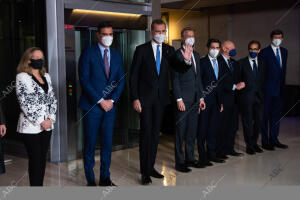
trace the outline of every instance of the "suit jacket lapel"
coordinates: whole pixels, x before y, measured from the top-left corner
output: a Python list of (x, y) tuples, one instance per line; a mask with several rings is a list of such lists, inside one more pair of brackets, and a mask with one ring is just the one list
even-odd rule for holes
[(100, 67), (101, 67), (103, 72), (104, 73), (106, 78), (107, 78), (106, 73), (104, 67), (104, 63), (101, 52), (100, 51), (98, 44), (94, 46), (95, 51), (97, 56), (95, 57), (97, 57), (100, 64), (99, 68)]
[(213, 74), (214, 80), (218, 80), (217, 79), (215, 75), (213, 67), (209, 58), (207, 54), (206, 59), (207, 64), (208, 62), (208, 67), (209, 69), (207, 70), (211, 71), (209, 72)]
[[(279, 69), (280, 67), (280, 63), (278, 61), (274, 51), (273, 52), (273, 47), (272, 49), (271, 45), (267, 48), (269, 48), (269, 52), (272, 56), (274, 60), (275, 59), (277, 64), (278, 64)], [(282, 58), (283, 57), (281, 52), (280, 52), (281, 54), (281, 60)], [(279, 50), (281, 51), (281, 49)], [(283, 61), (282, 62), (283, 64)]]
[(154, 67), (154, 70), (156, 73), (157, 76), (158, 74), (156, 66), (156, 62), (152, 46), (151, 41), (147, 43), (149, 44), (147, 45), (148, 49), (148, 54), (150, 57), (149, 58), (151, 62), (152, 62)]
[[(253, 72), (253, 70), (251, 66), (250, 61), (248, 57), (246, 57), (246, 61), (248, 70), (251, 74), (254, 79), (255, 79)], [(258, 67), (259, 69), (259, 66)]]
[(115, 69), (114, 65), (115, 61), (113, 58), (115, 58), (114, 50), (111, 48), (110, 49), (110, 69), (109, 67), (110, 71), (109, 80), (111, 80), (112, 76), (113, 72), (114, 74)]
[(286, 64), (286, 60), (287, 58), (285, 54), (284, 55), (282, 49), (284, 48), (280, 47), (280, 50), (282, 62), (282, 67), (285, 67), (283, 66), (285, 62)]

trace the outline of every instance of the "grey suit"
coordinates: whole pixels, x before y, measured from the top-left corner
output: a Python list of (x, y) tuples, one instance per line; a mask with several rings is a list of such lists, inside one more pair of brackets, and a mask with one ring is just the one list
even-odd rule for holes
[[(194, 145), (196, 136), (197, 128), (198, 117), (199, 101), (203, 95), (203, 91), (201, 78), (200, 71), (200, 55), (195, 51), (193, 52), (194, 58), (191, 67), (187, 70), (183, 72), (172, 72), (172, 82), (175, 101), (182, 99), (185, 105), (186, 109), (185, 111), (179, 111), (177, 106), (175, 110), (176, 122), (175, 149), (175, 161), (177, 165), (182, 164), (186, 161), (195, 161), (194, 154)], [(182, 48), (175, 51), (182, 60), (184, 59), (180, 51)], [(185, 159), (183, 153), (182, 146), (185, 137)]]
[[(2, 141), (1, 136), (0, 137), (0, 174), (3, 173), (5, 173), (4, 157), (3, 153), (4, 155), (2, 144), (1, 145)], [(6, 124), (5, 123), (4, 113), (2, 109), (1, 102), (0, 103), (0, 125)]]

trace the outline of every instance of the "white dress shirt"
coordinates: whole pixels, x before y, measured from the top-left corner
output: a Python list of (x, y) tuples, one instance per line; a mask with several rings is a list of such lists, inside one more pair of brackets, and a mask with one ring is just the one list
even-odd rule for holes
[(252, 58), (248, 56), (249, 62), (252, 69), (253, 71), (253, 60), (255, 60), (255, 62), (258, 69), (259, 65), (258, 67), (258, 61), (257, 57), (253, 59), (254, 58)]
[(156, 59), (157, 55), (156, 57), (157, 51), (157, 45), (161, 45), (159, 46), (160, 54), (160, 62), (162, 58), (162, 43), (160, 44), (158, 44), (152, 40), (151, 42), (154, 55), (155, 60), (156, 62)]
[(217, 57), (215, 58), (211, 57), (208, 53), (209, 60), (210, 58), (211, 65), (214, 71), (214, 64), (213, 59), (217, 60), (216, 61), (216, 63), (218, 67), (218, 72), (219, 70), (219, 66), (218, 62)]
[[(103, 61), (104, 59), (104, 53), (105, 49), (109, 50), (107, 52), (108, 62), (110, 66), (110, 57), (111, 59), (110, 52), (110, 48), (106, 48), (102, 45), (99, 43), (98, 42), (98, 46), (100, 50)], [(101, 98), (97, 103), (99, 104), (103, 99), (104, 101), (104, 98)], [(114, 103), (114, 102), (112, 99), (111, 101)]]
[[(225, 60), (226, 63), (229, 69), (229, 65), (228, 60), (229, 59), (231, 58), (227, 58), (225, 55), (221, 54)], [(236, 88), (236, 84), (233, 84), (232, 90), (234, 91)]]
[(280, 64), (282, 67), (282, 59), (281, 54), (280, 47), (273, 46), (275, 45), (271, 44), (271, 46), (273, 50), (275, 56), (276, 58), (276, 54), (277, 48), (279, 49)]

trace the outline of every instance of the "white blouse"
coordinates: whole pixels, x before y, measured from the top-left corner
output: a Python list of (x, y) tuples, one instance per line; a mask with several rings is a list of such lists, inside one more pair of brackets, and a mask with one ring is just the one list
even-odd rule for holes
[(56, 98), (55, 98), (50, 76), (47, 72), (45, 76), (48, 86), (48, 91), (47, 93), (39, 86), (37, 82), (33, 80), (32, 76), (27, 73), (23, 72), (16, 75), (16, 94), (20, 105), (21, 111), (19, 118), (17, 129), (17, 132), (22, 133), (33, 134), (37, 134), (43, 131), (40, 124), (48, 118), (52, 120), (52, 127), (46, 131), (52, 130), (54, 128), (53, 123), (55, 123), (56, 118), (57, 102)]

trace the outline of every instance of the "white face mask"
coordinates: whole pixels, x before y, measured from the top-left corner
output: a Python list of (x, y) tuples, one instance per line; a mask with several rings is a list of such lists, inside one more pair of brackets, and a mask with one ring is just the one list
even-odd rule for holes
[(193, 37), (189, 37), (191, 38), (188, 38), (185, 40), (185, 44), (193, 46), (195, 42), (195, 38)]
[(154, 39), (156, 42), (161, 43), (165, 40), (165, 34), (155, 34), (153, 39)]
[(272, 42), (276, 47), (280, 46), (280, 45), (282, 41), (281, 39), (273, 39)]
[(108, 47), (111, 46), (111, 45), (113, 41), (113, 37), (111, 36), (105, 36), (103, 37), (102, 37), (101, 41), (103, 44), (104, 45)]
[(218, 56), (219, 52), (219, 50), (217, 49), (211, 49), (209, 50), (209, 54), (212, 58), (216, 58)]

